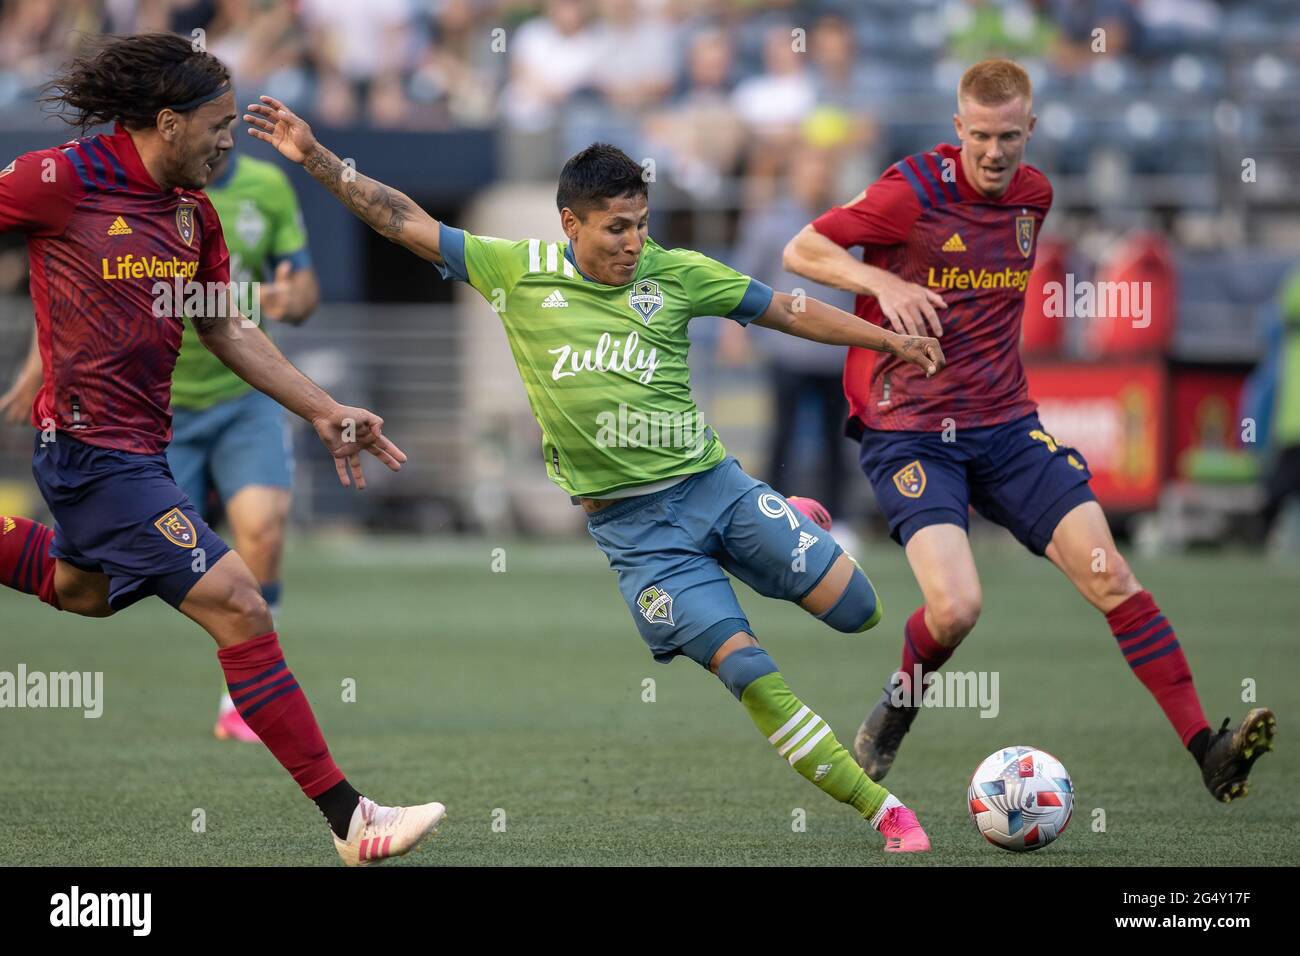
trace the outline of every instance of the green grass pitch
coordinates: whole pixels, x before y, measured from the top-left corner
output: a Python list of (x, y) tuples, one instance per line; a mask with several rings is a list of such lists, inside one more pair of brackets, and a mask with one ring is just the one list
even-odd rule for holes
[[(590, 543), (297, 541), (288, 556), (281, 638), (291, 668), (308, 693), (338, 763), (360, 790), (387, 804), (441, 799), (450, 809), (441, 832), (413, 857), (390, 865), (672, 864), (915, 865), (1282, 865), (1300, 859), (1300, 763), (1291, 735), (1300, 701), (1296, 632), (1300, 601), (1296, 569), (1237, 553), (1132, 561), (1176, 627), (1212, 724), (1243, 715), (1242, 680), (1254, 679), (1259, 701), (1279, 713), (1279, 750), (1257, 764), (1250, 797), (1226, 807), (1214, 802), (1154, 702), (1126, 667), (1105, 625), (1048, 563), (995, 541), (977, 548), (985, 595), (983, 618), (951, 666), (1000, 672), (1000, 714), (983, 720), (973, 708), (923, 711), (886, 783), (919, 814), (936, 847), (931, 854), (895, 858), (857, 815), (814, 789), (775, 755), (719, 681), (688, 661), (655, 665), (639, 639), (602, 556)], [(103, 671), (105, 704), (99, 720), (68, 710), (0, 710), (0, 865), (337, 865), (325, 823), (264, 749), (215, 741), (210, 734), (221, 677), (208, 636), (154, 599), (109, 620), (79, 620), (9, 591), (0, 593), (0, 669)], [(753, 624), (797, 694), (828, 720), (846, 745), (898, 656), (902, 623), (920, 598), (899, 548), (878, 541), (858, 555), (884, 599), (885, 620), (863, 635), (838, 635), (799, 610), (736, 587)], [(987, 753), (1015, 743), (1053, 751), (1070, 770), (1078, 793), (1074, 819), (1061, 840), (1037, 853), (1013, 855), (988, 846), (968, 821), (964, 797), (969, 774)], [(504, 546), (506, 571), (492, 573), (492, 548)], [(645, 678), (654, 678), (654, 702), (643, 701)], [(343, 700), (347, 679), (355, 681), (355, 702)]]

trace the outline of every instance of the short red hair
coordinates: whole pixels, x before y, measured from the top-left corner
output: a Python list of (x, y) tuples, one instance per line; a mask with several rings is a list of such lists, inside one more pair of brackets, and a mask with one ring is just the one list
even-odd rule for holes
[(959, 102), (969, 99), (984, 106), (998, 106), (1023, 96), (1028, 104), (1032, 99), (1032, 83), (1027, 73), (1018, 63), (1005, 59), (988, 59), (975, 64), (965, 71), (960, 81), (958, 90)]

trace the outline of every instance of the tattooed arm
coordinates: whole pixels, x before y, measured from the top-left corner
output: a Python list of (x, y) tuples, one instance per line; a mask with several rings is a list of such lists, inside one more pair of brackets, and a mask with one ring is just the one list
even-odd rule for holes
[(900, 334), (865, 321), (819, 300), (803, 296), (797, 297), (777, 291), (767, 309), (753, 324), (825, 344), (859, 347), (887, 353), (923, 368), (928, 378), (942, 370), (946, 361), (938, 341), (930, 337)]
[(316, 140), (308, 124), (277, 100), (268, 96), (260, 96), (261, 103), (250, 104), (244, 118), (250, 135), (270, 144), (289, 160), (301, 165), (355, 215), (384, 237), (403, 246), (418, 256), (439, 265), (443, 265), (439, 243), (440, 224), (406, 195), (358, 172), (350, 163), (346, 163)]

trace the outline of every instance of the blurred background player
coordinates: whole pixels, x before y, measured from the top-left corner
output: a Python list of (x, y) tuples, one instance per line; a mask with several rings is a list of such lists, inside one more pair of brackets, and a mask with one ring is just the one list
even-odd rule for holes
[(222, 155), (231, 148), (234, 96), (228, 71), (217, 58), (170, 34), (105, 39), (88, 47), (50, 82), (48, 97), (70, 124), (83, 129), (112, 121), (114, 131), (22, 155), (0, 173), (0, 231), (26, 235), (43, 383), (33, 408), (33, 475), (56, 524), (52, 528), (19, 516), (0, 516), (0, 582), (62, 611), (103, 618), (155, 594), (204, 628), (218, 645), (218, 657), (240, 714), (326, 818), (339, 856), (349, 865), (368, 864), (406, 853), (434, 829), (446, 811), (440, 802), (414, 807), (382, 807), (357, 793), (334, 762), (304, 693), (287, 667), (266, 601), (246, 564), (207, 525), (172, 476), (164, 452), (171, 434), (170, 384), (187, 312), (204, 344), (241, 378), (309, 421), (333, 457), (340, 482), (364, 487), (359, 452), (364, 449), (396, 471), (406, 456), (382, 434), (382, 419), (365, 409), (341, 406), (288, 362), (261, 331), (246, 329), (229, 291), (229, 257), (216, 214), (203, 191)]
[(686, 326), (694, 316), (720, 315), (832, 344), (854, 344), (900, 356), (930, 376), (943, 367), (942, 352), (933, 338), (888, 333), (810, 298), (803, 303), (690, 250), (665, 250), (648, 237), (648, 187), (641, 167), (617, 147), (596, 143), (571, 158), (561, 171), (556, 203), (568, 243), (481, 238), (437, 222), (407, 196), (355, 171), (317, 141), (308, 125), (275, 98), (263, 95), (244, 117), (251, 133), (306, 169), (347, 208), (382, 235), (436, 265), (445, 277), (465, 281), (496, 306), (542, 434), (543, 459), (549, 478), (587, 511), (589, 531), (618, 574), (620, 591), (655, 659), (664, 664), (681, 654), (710, 669), (743, 705), (758, 729), (801, 776), (838, 801), (850, 805), (886, 839), (886, 852), (923, 852), (931, 847), (913, 812), (862, 772), (822, 719), (792, 693), (768, 653), (759, 646), (723, 569), (763, 594), (797, 603), (838, 631), (857, 634), (877, 624), (882, 611), (873, 588), (857, 563), (768, 486), (746, 475), (701, 417), (690, 394)]
[[(226, 517), (237, 550), (258, 581), (273, 618), (277, 617), (282, 593), (280, 568), (286, 524), (291, 502), (293, 463), (291, 435), (285, 409), (238, 377), (204, 346), (192, 325), (186, 325), (172, 378), (172, 439), (166, 453), (175, 480), (209, 526)], [(297, 199), (287, 179), (273, 164), (231, 151), (219, 158), (205, 191), (219, 217), (230, 256), (231, 278), (238, 283), (258, 283), (259, 317), (295, 325), (305, 322), (318, 303), (320, 288), (311, 264)], [(11, 424), (26, 419), (42, 381), (41, 359), (35, 334), (27, 357), (0, 407)], [(256, 742), (258, 738), (240, 716), (228, 692), (222, 692), (214, 732), (217, 738)]]
[[(1117, 549), (1104, 513), (1092, 493), (1083, 455), (1042, 430), (1018, 351), (1025, 290), (1034, 261), (1036, 239), (1053, 197), (1044, 174), (1020, 161), (1035, 124), (1030, 78), (1010, 60), (986, 60), (969, 67), (960, 80), (954, 125), (961, 147), (943, 144), (899, 161), (854, 201), (824, 213), (789, 242), (785, 263), (793, 272), (855, 292), (860, 317), (907, 334), (942, 335), (950, 365), (946, 375), (930, 380), (906, 364), (851, 349), (845, 368), (851, 432), (861, 438), (861, 462), (896, 541), (903, 546), (926, 602), (905, 622), (902, 663), (857, 734), (854, 754), (873, 779), (882, 779), (891, 767), (903, 738), (919, 711), (920, 680), (943, 665), (979, 618), (982, 592), (967, 535), (969, 506), (1006, 528), (1031, 552), (1048, 557), (1094, 607), (1103, 613), (1129, 666), (1155, 699), (1198, 765), (1211, 795), (1224, 802), (1246, 795), (1250, 765), (1270, 746), (1276, 718), (1267, 708), (1253, 708), (1237, 727), (1211, 732), (1174, 630)], [(856, 245), (865, 249), (860, 262), (846, 250)]]
[[(799, 339), (760, 327), (748, 331), (730, 322), (723, 326), (721, 349), (736, 363), (747, 361), (751, 346), (768, 372), (774, 420), (768, 443), (764, 475), (775, 487), (798, 487), (820, 501), (832, 515), (843, 516), (848, 472), (842, 432), (846, 409), (842, 382), (845, 349)], [(790, 236), (834, 201), (836, 157), (831, 150), (804, 145), (794, 150), (772, 196), (739, 223), (740, 242), (733, 263), (737, 271), (752, 276), (777, 291), (801, 293), (851, 313), (854, 303), (852, 294), (830, 286), (808, 282), (782, 268), (782, 251)], [(852, 554), (854, 547), (843, 524), (835, 532), (838, 542)], [(814, 428), (799, 428), (809, 419)]]

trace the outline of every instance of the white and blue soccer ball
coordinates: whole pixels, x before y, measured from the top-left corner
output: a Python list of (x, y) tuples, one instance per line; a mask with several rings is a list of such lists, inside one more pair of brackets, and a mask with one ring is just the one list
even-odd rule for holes
[(1011, 746), (994, 752), (975, 769), (968, 790), (968, 806), (972, 823), (989, 842), (1004, 849), (1018, 852), (1038, 849), (1054, 841), (1067, 826), (1073, 812), (1074, 792), (1070, 775), (1059, 760), (1046, 752), (1027, 746)]

